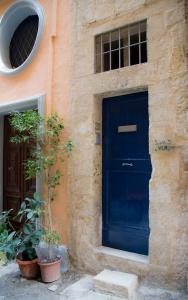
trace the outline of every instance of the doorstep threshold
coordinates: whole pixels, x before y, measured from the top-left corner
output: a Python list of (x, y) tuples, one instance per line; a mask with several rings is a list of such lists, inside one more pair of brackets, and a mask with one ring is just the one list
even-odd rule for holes
[(108, 247), (102, 246), (96, 248), (96, 253), (98, 254), (102, 254), (115, 257), (118, 258), (131, 261), (134, 262), (141, 263), (145, 265), (148, 265), (149, 263), (149, 257), (145, 255), (134, 253), (129, 252), (121, 250)]

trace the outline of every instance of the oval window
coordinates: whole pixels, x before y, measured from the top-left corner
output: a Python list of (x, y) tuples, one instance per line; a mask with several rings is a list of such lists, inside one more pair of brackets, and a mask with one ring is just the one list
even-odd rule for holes
[(16, 68), (23, 64), (24, 62), (30, 54), (32, 50), (35, 43), (36, 38), (38, 30), (38, 21), (39, 19), (37, 15), (33, 15), (28, 17), (21, 22), (21, 23), (16, 29), (11, 40), (9, 50), (10, 61), (12, 68)]
[(19, 1), (9, 7), (3, 16), (0, 23), (0, 73), (7, 75), (11, 75), (17, 73), (22, 69), (29, 63), (30, 63), (39, 45), (44, 25), (44, 15), (43, 10), (41, 6), (38, 1), (28, 0), (22, 0), (24, 1)]

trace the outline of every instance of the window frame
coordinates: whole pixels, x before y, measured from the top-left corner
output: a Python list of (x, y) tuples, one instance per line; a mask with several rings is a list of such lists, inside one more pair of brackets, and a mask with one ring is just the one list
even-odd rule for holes
[[(96, 74), (119, 69), (129, 66), (146, 63), (148, 62), (148, 56), (147, 52), (148, 48), (147, 30), (148, 28), (147, 23), (147, 19), (146, 19), (139, 21), (120, 27), (95, 35), (94, 39), (95, 51), (95, 72)], [(131, 47), (135, 47), (133, 46), (138, 46), (139, 48), (138, 61), (140, 62), (133, 64), (131, 64)], [(111, 36), (114, 31), (118, 31), (118, 37), (117, 41), (119, 42), (119, 47), (116, 49), (111, 49)], [(130, 33), (131, 29), (135, 26), (138, 26), (138, 42), (134, 43), (131, 44), (130, 37), (131, 37)], [(119, 67), (117, 68), (112, 68), (112, 53), (116, 51), (119, 51)], [(122, 51), (126, 49), (128, 49), (128, 64), (126, 65), (121, 66), (121, 59)], [(128, 39), (127, 45), (123, 46), (121, 45), (121, 41), (123, 40), (121, 36), (121, 31), (127, 29)], [(109, 34), (109, 50), (107, 51), (103, 51), (103, 37), (108, 34)], [(105, 53), (107, 55), (109, 52), (109, 68), (108, 70), (104, 70), (104, 64), (103, 66), (104, 57)], [(142, 43), (146, 45), (146, 61), (142, 62), (142, 58), (141, 47)], [(141, 24), (144, 24), (145, 28), (145, 30), (146, 36), (144, 40), (141, 40)], [(97, 52), (97, 39), (100, 39), (100, 52)], [(98, 70), (97, 62), (99, 57), (100, 57), (100, 70)]]
[[(43, 7), (38, 0), (18, 0), (7, 8), (1, 18), (0, 23), (0, 75), (9, 76), (13, 76), (17, 74), (30, 64), (36, 53), (39, 47), (44, 30), (45, 17), (45, 13)], [(9, 52), (9, 48), (12, 37), (16, 29), (21, 22), (30, 15), (38, 15), (39, 21), (38, 30), (33, 48), (26, 60), (20, 66), (16, 68), (12, 68), (10, 61)]]

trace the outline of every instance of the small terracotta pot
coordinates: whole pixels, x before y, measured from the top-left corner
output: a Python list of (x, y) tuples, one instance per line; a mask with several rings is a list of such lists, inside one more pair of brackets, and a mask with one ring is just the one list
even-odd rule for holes
[(17, 257), (16, 262), (18, 263), (19, 267), (22, 277), (29, 279), (33, 279), (38, 277), (40, 270), (38, 264), (38, 260), (36, 259), (29, 261), (25, 261), (19, 260)]
[(42, 281), (46, 283), (53, 282), (59, 279), (60, 279), (61, 275), (61, 271), (60, 267), (62, 258), (61, 260), (61, 258), (53, 262), (49, 263), (38, 263), (40, 266)]

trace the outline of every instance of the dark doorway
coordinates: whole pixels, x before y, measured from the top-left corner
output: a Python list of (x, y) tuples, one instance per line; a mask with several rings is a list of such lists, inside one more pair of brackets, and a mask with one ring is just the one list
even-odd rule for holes
[(148, 254), (149, 220), (148, 212), (149, 206), (149, 182), (152, 170), (149, 152), (148, 131), (149, 124), (148, 113), (148, 96), (147, 92), (142, 92), (129, 95), (109, 98), (103, 100), (103, 245), (114, 248), (147, 255)]
[(9, 116), (4, 116), (4, 145), (3, 168), (3, 209), (8, 210), (13, 209), (12, 214), (12, 221), (15, 228), (19, 229), (20, 224), (19, 220), (16, 220), (15, 217), (20, 207), (22, 201), (27, 197), (33, 197), (33, 195), (36, 190), (36, 179), (30, 180), (25, 180), (24, 167), (24, 162), (29, 155), (31, 148), (31, 144), (15, 144), (10, 142), (10, 138), (15, 134), (11, 128), (9, 121)]

